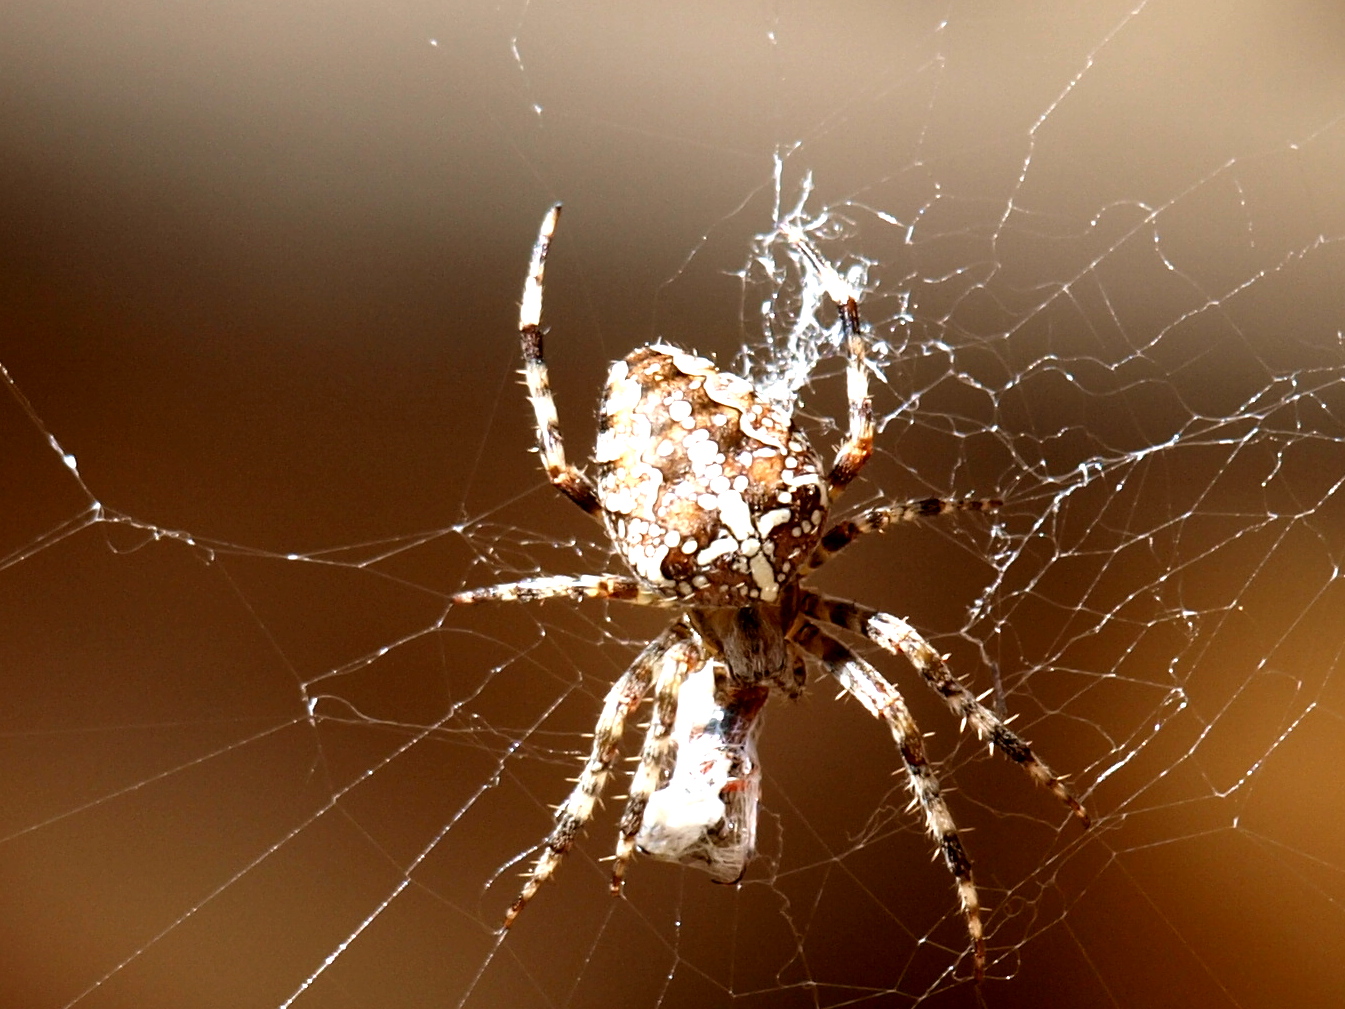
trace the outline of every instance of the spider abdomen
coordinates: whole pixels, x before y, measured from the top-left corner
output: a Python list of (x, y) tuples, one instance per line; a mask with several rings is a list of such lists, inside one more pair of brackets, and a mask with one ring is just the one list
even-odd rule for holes
[(778, 407), (759, 397), (746, 379), (720, 373), (712, 362), (662, 344), (640, 348), (612, 365), (599, 411), (599, 432), (595, 453), (598, 497), (612, 540), (638, 578), (648, 586), (707, 606), (735, 606), (754, 601), (773, 602), (813, 550), (821, 534), (829, 503), (824, 467), (804, 436)]

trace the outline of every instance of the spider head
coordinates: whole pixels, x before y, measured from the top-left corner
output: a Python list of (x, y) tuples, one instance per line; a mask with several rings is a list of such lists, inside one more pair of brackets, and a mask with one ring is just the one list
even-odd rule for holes
[(829, 504), (826, 476), (819, 458), (785, 412), (759, 397), (746, 379), (720, 373), (712, 362), (663, 344), (642, 347), (612, 365), (599, 411), (599, 433), (595, 450), (598, 496), (611, 539), (636, 576), (648, 586), (701, 607), (736, 607), (775, 602), (793, 582), (821, 536)]

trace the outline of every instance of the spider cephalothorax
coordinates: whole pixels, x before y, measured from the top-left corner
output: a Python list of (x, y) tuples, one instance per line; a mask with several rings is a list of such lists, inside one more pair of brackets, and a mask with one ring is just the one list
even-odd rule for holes
[(925, 823), (954, 878), (973, 947), (975, 975), (983, 974), (985, 955), (981, 915), (970, 863), (924, 750), (924, 740), (899, 691), (826, 628), (843, 628), (905, 657), (963, 721), (1088, 822), (1084, 808), (1027, 744), (953, 676), (943, 657), (901, 618), (812, 592), (800, 580), (862, 534), (927, 516), (999, 506), (998, 501), (928, 499), (874, 508), (856, 518), (825, 527), (830, 506), (869, 459), (874, 433), (857, 300), (850, 288), (799, 232), (788, 236), (838, 306), (848, 354), (849, 425), (846, 436), (829, 470), (785, 411), (764, 398), (743, 378), (722, 374), (711, 361), (660, 343), (640, 348), (612, 366), (600, 406), (594, 483), (566, 459), (542, 350), (541, 308), (544, 265), (559, 206), (547, 213), (534, 249), (519, 318), (524, 368), (544, 466), (553, 485), (603, 524), (632, 575), (548, 576), (457, 593), (452, 603), (598, 597), (671, 608), (678, 618), (640, 654), (608, 692), (586, 763), (503, 926), (509, 925), (555, 869), (591, 816), (618, 752), (626, 720), (651, 690), (654, 708), (619, 827), (612, 887), (619, 894), (625, 869), (637, 849), (657, 858), (700, 866), (724, 883), (739, 879), (754, 851), (760, 776), (754, 745), (770, 690), (796, 696), (804, 689), (806, 661), (813, 661), (891, 730)]

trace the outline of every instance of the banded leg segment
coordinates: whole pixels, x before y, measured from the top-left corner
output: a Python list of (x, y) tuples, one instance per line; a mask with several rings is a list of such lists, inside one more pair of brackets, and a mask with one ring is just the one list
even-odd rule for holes
[(905, 656), (928, 684), (964, 722), (972, 725), (979, 738), (990, 740), (994, 748), (1021, 766), (1036, 783), (1049, 790), (1088, 828), (1090, 821), (1087, 812), (1058, 776), (1034, 754), (1029, 744), (1009, 728), (997, 714), (984, 706), (950, 670), (944, 658), (905, 620), (858, 604), (806, 592), (801, 595), (800, 610), (811, 617), (859, 633), (891, 653)]
[(688, 633), (686, 638), (662, 657), (654, 685), (653, 709), (637, 767), (631, 782), (628, 799), (620, 823), (611, 884), (613, 895), (620, 895), (626, 867), (634, 856), (636, 841), (650, 797), (658, 787), (671, 777), (676, 756), (677, 744), (673, 735), (680, 691), (691, 669), (702, 661), (699, 649)]
[(815, 570), (860, 536), (872, 532), (883, 532), (893, 524), (913, 522), (954, 512), (973, 512), (992, 511), (1002, 507), (1003, 503), (1000, 499), (953, 499), (928, 498), (919, 500), (876, 507), (852, 519), (836, 523), (824, 535), (808, 561), (804, 573)]
[(488, 602), (531, 602), (557, 598), (567, 598), (578, 601), (588, 598), (613, 599), (651, 606), (670, 605), (675, 601), (643, 586), (633, 577), (617, 575), (577, 576), (543, 576), (458, 592), (448, 598), (453, 605), (472, 605)]
[(866, 355), (855, 292), (830, 263), (806, 239), (801, 231), (791, 230), (786, 234), (790, 241), (818, 274), (829, 296), (837, 307), (846, 341), (848, 359), (847, 372), (847, 394), (849, 413), (847, 437), (840, 447), (828, 477), (830, 498), (833, 502), (853, 480), (871, 456), (875, 432), (875, 424), (865, 361)]
[(804, 619), (798, 626), (792, 639), (800, 647), (816, 657), (841, 686), (873, 715), (887, 722), (903, 760), (914, 801), (923, 811), (926, 826), (955, 881), (959, 901), (973, 945), (974, 969), (978, 980), (984, 976), (985, 948), (979, 900), (972, 876), (972, 867), (924, 750), (923, 737), (901, 694), (870, 664), (812, 622)]
[(836, 301), (846, 337), (848, 354), (847, 377), (847, 395), (849, 406), (849, 420), (847, 437), (838, 450), (836, 459), (828, 476), (830, 498), (833, 502), (856, 476), (871, 456), (875, 434), (875, 424), (865, 361), (865, 348), (860, 326), (857, 302), (852, 295), (844, 302)]
[(564, 451), (554, 399), (549, 384), (549, 372), (543, 356), (543, 331), (540, 323), (543, 297), (543, 281), (545, 262), (561, 209), (558, 203), (546, 214), (534, 246), (520, 310), (519, 330), (524, 364), (523, 373), (536, 420), (538, 442), (543, 465), (551, 482), (563, 493), (596, 519), (601, 516), (601, 506), (594, 486), (579, 470), (568, 462)]
[(507, 930), (541, 885), (551, 877), (583, 828), (591, 818), (618, 753), (627, 718), (643, 699), (657, 670), (665, 668), (668, 654), (683, 648), (688, 632), (678, 623), (649, 645), (608, 691), (596, 728), (592, 749), (571, 793), (557, 811), (555, 825), (521, 891), (507, 912), (501, 930)]

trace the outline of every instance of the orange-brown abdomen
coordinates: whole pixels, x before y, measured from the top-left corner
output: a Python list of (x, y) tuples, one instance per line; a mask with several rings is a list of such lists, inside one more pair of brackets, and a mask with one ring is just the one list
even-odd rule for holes
[(773, 601), (812, 551), (821, 534), (829, 503), (825, 475), (819, 458), (786, 414), (760, 397), (744, 378), (721, 374), (711, 361), (662, 345), (641, 348), (612, 366), (599, 412), (599, 432), (595, 455), (598, 493), (611, 537), (636, 575), (648, 585), (702, 606), (740, 606)]

